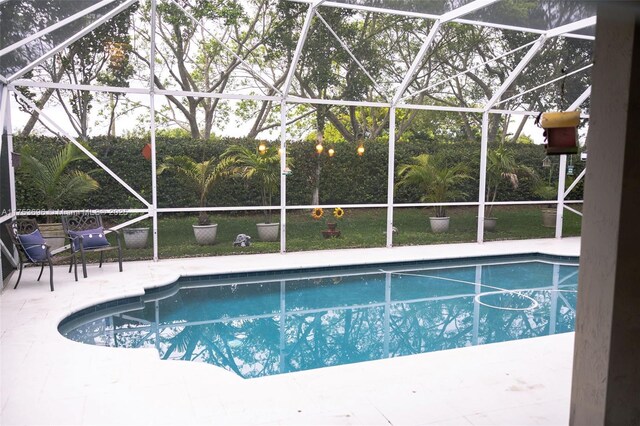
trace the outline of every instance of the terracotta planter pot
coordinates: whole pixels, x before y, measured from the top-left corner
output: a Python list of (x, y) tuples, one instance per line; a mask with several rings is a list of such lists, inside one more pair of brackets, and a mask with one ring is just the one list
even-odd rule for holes
[(337, 223), (333, 222), (328, 222), (327, 225), (328, 230), (325, 230), (321, 231), (324, 238), (328, 239), (329, 238), (336, 238), (340, 236), (341, 235), (341, 231), (337, 230)]

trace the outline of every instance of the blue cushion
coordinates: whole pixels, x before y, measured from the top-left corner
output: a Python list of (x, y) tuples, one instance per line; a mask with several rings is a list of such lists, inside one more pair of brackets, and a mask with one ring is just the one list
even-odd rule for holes
[(74, 252), (80, 250), (80, 239), (82, 239), (83, 248), (86, 250), (109, 246), (109, 243), (106, 238), (102, 227), (98, 227), (98, 228), (81, 231), (69, 231), (69, 235), (72, 240), (72, 248)]
[(28, 258), (33, 262), (37, 262), (46, 260), (47, 258), (45, 243), (45, 241), (43, 237), (38, 229), (29, 234), (21, 234), (17, 236), (21, 244), (25, 250)]

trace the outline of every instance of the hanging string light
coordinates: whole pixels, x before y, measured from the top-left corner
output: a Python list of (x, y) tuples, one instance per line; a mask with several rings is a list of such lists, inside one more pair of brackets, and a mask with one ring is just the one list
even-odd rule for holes
[(317, 152), (319, 155), (323, 152), (324, 148), (321, 142), (319, 142), (316, 146), (315, 148)]
[(258, 150), (261, 155), (264, 155), (266, 152), (267, 148), (265, 143), (263, 142), (261, 142), (258, 147)]
[(335, 150), (332, 148), (331, 147), (328, 151), (328, 155), (329, 157), (333, 157), (335, 154)]
[(360, 143), (360, 144), (357, 149), (357, 153), (359, 156), (363, 156), (365, 149), (363, 143)]

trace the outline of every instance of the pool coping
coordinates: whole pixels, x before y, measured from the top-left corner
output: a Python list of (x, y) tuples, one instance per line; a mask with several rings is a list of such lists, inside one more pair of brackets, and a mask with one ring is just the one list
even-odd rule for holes
[[(89, 278), (76, 283), (59, 279), (54, 293), (33, 282), (35, 271), (26, 270), (18, 291), (7, 288), (1, 294), (2, 398), (1, 424), (118, 424), (135, 423), (198, 424), (207, 423), (240, 424), (312, 423), (349, 424), (427, 423), (429, 419), (439, 422), (449, 419), (471, 424), (488, 416), (499, 424), (498, 413), (518, 409), (523, 420), (536, 415), (522, 408), (544, 405), (550, 420), (562, 423), (568, 419), (568, 398), (573, 334), (560, 335), (368, 362), (293, 373), (246, 380), (219, 368), (195, 363), (161, 362), (154, 349), (131, 350), (95, 347), (72, 342), (57, 333), (57, 325), (66, 316), (87, 306), (116, 297), (142, 296), (145, 289), (135, 281), (144, 277), (151, 282), (150, 288), (162, 286), (182, 275), (239, 271), (256, 271), (278, 265), (286, 269), (317, 265), (344, 266), (350, 263), (374, 263), (381, 258), (385, 261), (460, 258), (479, 253), (485, 255), (539, 252), (552, 255), (579, 255), (579, 239), (573, 238), (444, 245), (371, 249), (336, 250), (319, 252), (164, 260), (160, 262), (126, 262), (124, 273), (118, 273), (109, 263), (100, 270), (94, 265), (90, 267)], [(548, 392), (542, 394), (536, 387), (523, 391), (519, 399), (507, 407), (497, 403), (504, 393), (504, 389), (494, 389), (497, 400), (482, 409), (468, 411), (456, 406), (456, 402), (445, 398), (441, 402), (450, 410), (439, 414), (426, 412), (417, 405), (410, 404), (402, 411), (397, 406), (403, 401), (393, 396), (393, 388), (404, 394), (410, 388), (425, 388), (426, 384), (413, 379), (416, 370), (428, 370), (441, 377), (451, 359), (465, 359), (464, 365), (475, 366), (468, 378), (452, 373), (458, 380), (474, 382), (474, 392), (490, 395), (495, 384), (487, 385), (482, 372), (492, 371), (503, 379), (505, 373), (493, 357), (507, 353), (511, 369), (524, 377), (532, 370), (547, 381), (539, 380)], [(547, 357), (557, 358), (561, 363), (542, 372), (520, 363), (512, 357), (531, 358), (536, 364)], [(427, 397), (429, 401), (463, 393), (469, 390), (458, 383), (446, 392)], [(353, 384), (343, 382), (347, 377), (368, 385), (353, 392), (364, 395), (354, 399), (348, 391)], [(160, 408), (172, 403), (183, 416), (176, 419)], [(138, 411), (147, 411), (152, 406), (161, 411), (144, 418)], [(109, 412), (105, 395), (120, 405)], [(397, 380), (392, 371), (407, 371), (407, 376)], [(290, 401), (273, 402), (278, 393), (285, 395)], [(331, 381), (342, 384), (340, 389), (329, 392)], [(29, 410), (37, 402), (51, 409)], [(520, 386), (510, 379), (498, 386)], [(56, 268), (56, 277), (64, 277), (64, 267)], [(225, 390), (211, 390), (211, 383), (222, 386)], [(322, 382), (329, 388), (313, 389)], [(185, 394), (176, 394), (172, 386), (180, 389)], [(203, 389), (205, 397), (192, 389)]]

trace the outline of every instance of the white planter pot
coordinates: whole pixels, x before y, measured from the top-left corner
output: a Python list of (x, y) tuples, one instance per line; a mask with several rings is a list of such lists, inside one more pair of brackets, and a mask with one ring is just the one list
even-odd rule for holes
[(450, 217), (430, 217), (430, 223), (432, 231), (432, 232), (437, 233), (443, 233), (448, 231), (449, 227)]
[(497, 218), (493, 217), (485, 217), (484, 220), (484, 230), (487, 231), (495, 231), (497, 224)]
[(192, 225), (196, 242), (201, 245), (210, 245), (214, 244), (216, 239), (217, 233), (217, 224), (212, 224), (210, 225)]
[(141, 228), (124, 228), (123, 232), (125, 247), (129, 249), (136, 249), (145, 248), (147, 244), (149, 232), (149, 227), (143, 227)]
[(258, 236), (261, 241), (267, 241), (271, 242), (279, 240), (279, 236), (280, 224), (278, 223), (257, 223), (257, 228)]
[(553, 208), (545, 208), (547, 209), (542, 209), (542, 217), (543, 225), (544, 227), (555, 228), (556, 224), (557, 209)]

